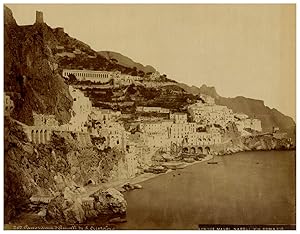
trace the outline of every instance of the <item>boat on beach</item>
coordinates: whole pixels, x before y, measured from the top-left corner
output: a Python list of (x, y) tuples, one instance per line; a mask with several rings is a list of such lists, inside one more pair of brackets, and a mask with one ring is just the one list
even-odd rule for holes
[(181, 169), (185, 167), (186, 165), (186, 163), (182, 162), (168, 162), (164, 163), (161, 165), (168, 169), (176, 170), (177, 169)]
[(218, 162), (207, 162), (207, 164), (218, 164)]
[(207, 162), (207, 164), (218, 164), (218, 162), (216, 161), (214, 161), (215, 156), (214, 158), (213, 156), (212, 160)]

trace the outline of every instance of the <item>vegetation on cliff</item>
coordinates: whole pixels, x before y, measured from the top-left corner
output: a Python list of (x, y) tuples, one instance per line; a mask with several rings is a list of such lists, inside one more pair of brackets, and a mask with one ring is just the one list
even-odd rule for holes
[(140, 63), (135, 62), (131, 59), (119, 53), (111, 51), (99, 51), (98, 54), (104, 57), (109, 60), (114, 61), (118, 64), (123, 65), (121, 66), (132, 68), (136, 67), (138, 71), (143, 72), (144, 74), (157, 72), (156, 71), (156, 69), (149, 65), (145, 66)]

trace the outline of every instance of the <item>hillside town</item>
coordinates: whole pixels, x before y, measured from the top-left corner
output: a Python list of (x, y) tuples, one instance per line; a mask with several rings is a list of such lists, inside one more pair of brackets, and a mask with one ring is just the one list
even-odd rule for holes
[[(237, 130), (241, 136), (249, 136), (253, 134), (259, 134), (262, 130), (261, 121), (257, 119), (253, 119), (242, 113), (233, 113), (233, 111), (225, 106), (217, 105), (212, 97), (205, 95), (201, 95), (199, 100), (195, 103), (187, 105), (185, 112), (179, 112), (157, 106), (136, 106), (135, 112), (131, 114), (132, 120), (128, 121), (128, 115), (121, 112), (92, 106), (91, 101), (84, 94), (81, 90), (69, 85), (69, 91), (73, 99), (73, 106), (71, 112), (71, 119), (68, 124), (59, 125), (54, 115), (46, 115), (33, 113), (33, 126), (28, 126), (23, 123), (22, 125), (29, 141), (35, 144), (45, 144), (51, 140), (51, 135), (56, 132), (70, 132), (76, 134), (78, 141), (84, 146), (91, 146), (93, 141), (99, 149), (103, 150), (106, 148), (115, 148), (128, 155), (132, 155), (143, 154), (143, 148), (147, 147), (153, 151), (163, 153), (175, 157), (183, 153), (194, 154), (217, 154), (231, 139), (225, 136), (224, 133), (229, 124), (235, 124)], [(62, 75), (67, 79), (72, 73), (79, 81), (86, 80), (95, 81), (105, 83), (109, 79), (113, 79), (117, 84), (124, 85), (128, 85), (134, 82), (142, 80), (140, 77), (133, 77), (129, 75), (123, 75), (118, 72), (75, 70), (63, 70)], [(5, 94), (5, 115), (9, 116), (14, 106), (10, 96)], [(155, 114), (163, 114), (163, 117)], [(142, 114), (148, 114), (146, 117)], [(126, 119), (122, 118), (126, 115)]]

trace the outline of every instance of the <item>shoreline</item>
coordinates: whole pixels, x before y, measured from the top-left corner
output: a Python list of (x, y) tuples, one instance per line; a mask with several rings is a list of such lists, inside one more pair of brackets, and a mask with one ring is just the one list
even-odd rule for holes
[[(238, 153), (247, 152), (253, 152), (268, 151), (272, 151), (274, 150), (243, 150), (245, 151), (241, 151), (230, 153), (218, 155), (209, 154), (208, 156), (204, 158), (200, 161), (197, 161), (189, 163), (182, 161), (176, 161), (179, 163), (184, 163), (184, 165), (179, 168), (173, 169), (169, 169), (164, 173), (155, 174), (153, 173), (144, 173), (137, 176), (136, 177), (128, 178), (96, 185), (89, 185), (82, 187), (87, 191), (80, 194), (77, 194), (84, 200), (89, 200), (89, 196), (97, 191), (101, 189), (105, 190), (109, 188), (114, 188), (118, 190), (118, 191), (122, 191), (122, 186), (128, 183), (132, 184), (132, 185), (144, 182), (153, 178), (170, 173), (170, 172), (185, 168), (199, 163), (206, 162), (213, 159), (215, 157), (223, 157), (233, 155)], [(32, 196), (30, 199), (31, 202), (36, 202), (49, 203), (52, 198), (54, 198), (55, 197), (45, 196), (47, 197), (39, 196)], [(293, 148), (284, 150), (283, 151), (296, 151), (294, 150), (296, 149)], [(277, 150), (275, 149), (274, 151), (281, 151), (283, 150)]]
[[(121, 192), (119, 188), (123, 190), (122, 193), (125, 195), (127, 191), (124, 190), (122, 188), (123, 185), (127, 183), (131, 183), (132, 185), (140, 183), (157, 177), (163, 175), (173, 172), (178, 172), (178, 170), (182, 169), (198, 164), (202, 162), (206, 163), (214, 159), (223, 156), (208, 155), (208, 156), (204, 158), (200, 161), (196, 161), (191, 163), (187, 163), (183, 165), (183, 166), (179, 168), (174, 170), (170, 169), (167, 172), (158, 174), (149, 173), (145, 173), (132, 178), (125, 179), (111, 182), (96, 186), (86, 187), (86, 194), (82, 193), (81, 195), (77, 194), (84, 200), (89, 199), (89, 195), (96, 191), (100, 189), (114, 188)], [(24, 220), (32, 219), (35, 220), (42, 220), (42, 217), (38, 216), (36, 212), (32, 213), (33, 212), (26, 212), (17, 219), (17, 220), (21, 221), (20, 225), (22, 225)], [(10, 223), (15, 225), (17, 223)]]
[[(164, 173), (155, 174), (153, 173), (144, 173), (132, 178), (121, 179), (116, 181), (109, 182), (97, 185), (89, 185), (82, 187), (87, 191), (77, 195), (79, 197), (83, 200), (90, 200), (90, 195), (91, 195), (101, 189), (101, 190), (105, 190), (109, 188), (114, 188), (121, 192), (123, 190), (122, 186), (128, 183), (132, 184), (133, 185), (155, 178), (159, 176), (167, 174), (177, 170), (181, 169), (200, 163), (206, 162), (213, 159), (215, 155), (210, 154), (204, 158), (200, 161), (197, 161), (190, 163), (178, 161), (180, 163), (185, 163), (180, 168), (176, 169), (169, 169)], [(54, 197), (50, 197), (46, 196), (47, 197), (37, 196), (32, 196), (30, 199), (31, 202), (38, 202), (49, 203), (51, 199), (55, 198)]]
[[(155, 178), (159, 176), (165, 175), (174, 171), (188, 167), (197, 164), (205, 162), (212, 160), (215, 156), (210, 154), (206, 157), (201, 160), (202, 161), (196, 161), (191, 163), (181, 162), (186, 164), (181, 167), (182, 168), (174, 169), (169, 169), (164, 173), (155, 174), (153, 173), (144, 173), (135, 177), (106, 183), (99, 186), (87, 187), (89, 186), (83, 187), (87, 190), (87, 194), (86, 192), (87, 197), (95, 192), (100, 189), (104, 189), (113, 188), (117, 189), (118, 191), (122, 190), (122, 186), (125, 184), (129, 183), (133, 185)], [(86, 196), (83, 197), (84, 199)]]
[[(155, 174), (153, 173), (144, 173), (139, 175), (135, 177), (125, 179), (106, 183), (101, 185), (90, 187), (91, 188), (85, 187), (87, 190), (87, 192), (89, 195), (98, 190), (102, 188), (104, 189), (113, 188), (117, 189), (118, 191), (122, 190), (122, 186), (127, 183), (129, 183), (133, 185), (155, 178), (159, 176), (167, 174), (172, 172), (178, 170), (197, 164), (210, 161), (216, 157), (223, 157), (232, 155), (245, 152), (251, 152), (272, 151), (295, 151), (295, 149), (278, 150), (274, 149), (275, 150), (247, 150), (234, 152), (227, 154), (216, 155), (210, 154), (208, 155), (200, 161), (196, 161), (191, 163), (183, 162), (181, 162), (186, 164), (181, 167), (182, 168), (174, 169), (169, 169), (164, 173)], [(88, 190), (92, 191), (94, 192), (89, 193)], [(177, 161), (180, 162), (182, 161)]]

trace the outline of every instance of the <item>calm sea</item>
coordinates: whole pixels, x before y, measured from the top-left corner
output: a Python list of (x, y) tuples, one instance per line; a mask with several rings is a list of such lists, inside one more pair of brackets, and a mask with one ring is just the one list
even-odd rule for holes
[(197, 229), (198, 224), (295, 224), (295, 151), (266, 151), (264, 152), (245, 152), (223, 157), (215, 157), (216, 164), (201, 163), (160, 176), (142, 183), (143, 189), (127, 192), (125, 196), (128, 203), (127, 218), (127, 223), (118, 225), (118, 229)]

